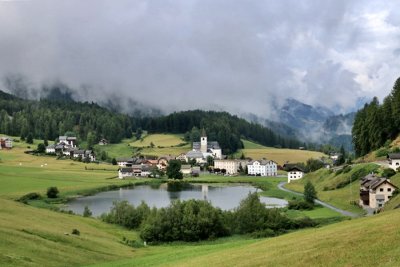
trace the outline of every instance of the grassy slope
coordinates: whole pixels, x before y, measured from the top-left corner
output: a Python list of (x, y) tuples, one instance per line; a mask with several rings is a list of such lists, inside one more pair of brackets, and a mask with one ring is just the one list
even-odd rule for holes
[(156, 147), (158, 146), (169, 147), (178, 145), (182, 143), (187, 143), (182, 139), (183, 137), (182, 135), (166, 134), (151, 134), (140, 140), (134, 141), (136, 142), (131, 143), (131, 146), (138, 147), (145, 147), (150, 146), (152, 142)]
[[(307, 181), (311, 181), (314, 185), (318, 193), (318, 198), (340, 208), (354, 212), (362, 213), (361, 208), (351, 204), (350, 201), (356, 201), (358, 204), (359, 196), (359, 180), (355, 181), (340, 189), (324, 191), (324, 187), (328, 186), (331, 187), (345, 180), (348, 180), (353, 173), (362, 168), (368, 168), (372, 169), (378, 165), (370, 163), (368, 164), (361, 164), (353, 165), (352, 169), (349, 173), (336, 175), (335, 173), (330, 173), (327, 169), (322, 169), (313, 173), (308, 174), (302, 179), (286, 185), (288, 189), (294, 190), (303, 193), (304, 185)], [(396, 185), (400, 185), (400, 175), (397, 175), (391, 179)]]
[[(136, 254), (133, 249), (121, 244), (122, 236), (132, 239), (135, 239), (135, 233), (118, 227), (106, 224), (94, 219), (52, 212), (48, 210), (35, 208), (9, 200), (0, 199), (0, 252), (0, 266), (67, 266), (73, 266), (98, 262), (114, 260), (126, 257), (130, 257)], [(80, 236), (70, 235), (65, 235), (65, 233), (71, 233), (72, 229), (78, 229), (80, 232)]]
[(240, 150), (236, 153), (236, 156), (240, 156), (243, 152), (246, 157), (250, 157), (254, 159), (260, 159), (265, 158), (273, 160), (280, 165), (282, 165), (288, 161), (291, 162), (305, 162), (311, 158), (320, 158), (327, 155), (320, 152), (292, 149), (281, 149), (261, 146), (261, 145), (249, 141), (243, 140), (244, 145), (244, 149)]
[(229, 243), (212, 249), (208, 246), (193, 246), (191, 250), (181, 249), (178, 245), (173, 252), (168, 250), (153, 254), (148, 254), (142, 257), (140, 256), (135, 259), (102, 264), (97, 266), (225, 266), (400, 266), (400, 241), (399, 236), (400, 224), (396, 223), (400, 218), (400, 211), (391, 211), (372, 217), (351, 220), (320, 228), (304, 230), (269, 239), (265, 239), (249, 244), (238, 242)]

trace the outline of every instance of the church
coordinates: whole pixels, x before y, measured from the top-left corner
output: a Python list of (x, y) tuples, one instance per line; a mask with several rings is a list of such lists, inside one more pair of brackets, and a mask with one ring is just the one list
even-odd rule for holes
[(193, 142), (193, 147), (192, 151), (188, 152), (187, 155), (188, 158), (194, 158), (198, 163), (206, 162), (207, 157), (210, 156), (214, 158), (215, 159), (221, 159), (222, 157), (222, 151), (217, 141), (213, 141), (209, 142), (207, 139), (206, 133), (204, 129), (203, 128), (202, 133), (200, 138), (200, 142)]

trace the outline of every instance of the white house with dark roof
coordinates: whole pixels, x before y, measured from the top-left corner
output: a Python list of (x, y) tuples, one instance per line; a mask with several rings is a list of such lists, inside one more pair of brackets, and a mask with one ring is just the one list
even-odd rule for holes
[(118, 166), (123, 167), (131, 167), (133, 165), (134, 159), (132, 158), (117, 158), (116, 161), (118, 165)]
[(277, 174), (277, 163), (271, 160), (267, 160), (263, 159), (264, 160), (258, 160), (250, 161), (247, 165), (247, 170), (249, 175), (264, 176), (276, 176)]
[(304, 174), (304, 170), (296, 166), (289, 168), (287, 175), (288, 175), (288, 183), (289, 183), (294, 180), (298, 180), (302, 178), (303, 178)]
[(359, 204), (363, 207), (367, 207), (373, 209), (377, 209), (382, 208), (387, 201), (389, 201), (395, 191), (398, 190), (398, 187), (391, 183), (390, 179), (375, 176), (374, 174), (370, 174), (360, 180), (360, 199)]
[(7, 137), (0, 137), (0, 149), (6, 148), (7, 149), (11, 149), (13, 145), (13, 140), (11, 138)]
[(47, 154), (56, 154), (56, 145), (54, 144), (49, 145), (47, 146), (45, 151), (46, 151)]
[(389, 153), (387, 156), (388, 161), (389, 165), (389, 167), (396, 171), (400, 166), (400, 153)]
[(70, 147), (76, 147), (77, 145), (77, 138), (75, 137), (63, 136), (59, 136), (59, 144), (63, 144)]

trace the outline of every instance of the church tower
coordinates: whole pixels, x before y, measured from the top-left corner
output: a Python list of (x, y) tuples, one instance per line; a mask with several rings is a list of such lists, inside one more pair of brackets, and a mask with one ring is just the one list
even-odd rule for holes
[(201, 140), (201, 145), (200, 150), (202, 153), (206, 153), (207, 151), (207, 138), (206, 133), (204, 128), (202, 129)]

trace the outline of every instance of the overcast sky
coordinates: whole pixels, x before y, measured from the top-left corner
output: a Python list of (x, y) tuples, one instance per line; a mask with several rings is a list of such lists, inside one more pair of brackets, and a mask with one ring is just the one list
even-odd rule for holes
[(291, 97), (309, 104), (318, 105), (345, 111), (353, 109), (358, 99), (369, 98), (375, 95), (381, 98), (389, 93), (396, 78), (400, 76), (400, 3), (396, 1), (351, 1), (347, 0), (319, 1), (287, 1), (257, 1), (179, 0), (75, 1), (0, 1), (0, 73), (2, 77), (18, 72), (25, 75), (33, 86), (58, 80), (77, 88), (84, 85), (94, 91), (89, 95), (95, 99), (108, 94), (121, 94), (168, 110), (202, 108), (225, 109), (238, 112), (251, 112), (266, 116), (270, 115), (272, 105)]

